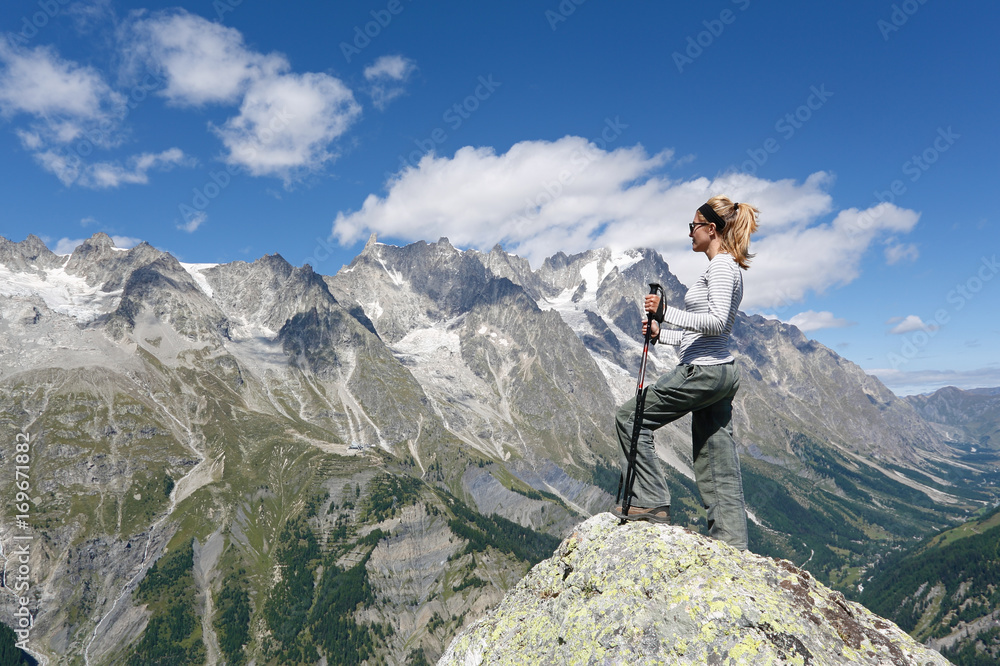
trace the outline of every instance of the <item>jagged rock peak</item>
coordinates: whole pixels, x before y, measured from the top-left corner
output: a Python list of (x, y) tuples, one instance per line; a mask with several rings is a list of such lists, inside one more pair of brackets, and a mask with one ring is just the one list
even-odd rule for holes
[(96, 232), (80, 246), (77, 249), (81, 247), (88, 246), (104, 248), (115, 248), (116, 246), (112, 238), (106, 232)]
[(110, 236), (102, 232), (98, 232), (75, 248), (66, 263), (66, 272), (71, 275), (81, 276), (91, 285), (101, 284), (104, 291), (111, 291), (122, 288), (132, 271), (155, 262), (166, 255), (176, 264), (176, 259), (170, 255), (154, 248), (145, 241), (128, 250), (117, 248)]
[(292, 273), (294, 268), (283, 256), (278, 253), (264, 255), (255, 260), (251, 266), (267, 268), (284, 277), (289, 277)]
[(73, 250), (69, 261), (68, 268), (73, 267), (108, 256), (116, 246), (110, 236), (103, 232), (97, 232), (88, 239), (85, 240)]
[(820, 584), (791, 563), (743, 552), (679, 527), (636, 523), (620, 526), (616, 518), (604, 512), (579, 525), (550, 558), (535, 566), (492, 612), (457, 637), (439, 661), (439, 666), (502, 663), (660, 664), (797, 663), (816, 666), (851, 664), (948, 664), (942, 656), (916, 642), (896, 626)]
[(58, 266), (66, 260), (52, 252), (39, 237), (30, 233), (25, 240), (20, 242), (13, 242), (0, 236), (0, 263), (14, 270), (23, 270), (33, 267), (43, 269)]
[(366, 243), (364, 249), (366, 250), (377, 243), (377, 233), (373, 232)]

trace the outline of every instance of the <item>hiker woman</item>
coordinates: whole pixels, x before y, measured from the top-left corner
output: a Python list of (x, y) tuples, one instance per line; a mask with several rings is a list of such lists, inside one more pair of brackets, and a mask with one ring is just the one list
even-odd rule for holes
[[(732, 431), (732, 401), (739, 387), (739, 373), (727, 346), (743, 292), (742, 270), (746, 270), (753, 255), (748, 253), (751, 234), (756, 231), (758, 210), (748, 203), (735, 203), (723, 196), (715, 196), (698, 209), (689, 227), (693, 251), (705, 253), (709, 260), (708, 267), (686, 294), (684, 308), (662, 307), (659, 295), (646, 295), (645, 312), (655, 313), (651, 323), (651, 340), (679, 346), (679, 365), (647, 388), (627, 516), (619, 505), (611, 512), (623, 519), (669, 523), (671, 499), (654, 445), (652, 431), (691, 412), (694, 473), (707, 514), (709, 535), (742, 550), (747, 548), (746, 514), (740, 465)], [(619, 408), (616, 419), (618, 440), (625, 459), (624, 471), (631, 443), (636, 402), (634, 397)], [(656, 319), (676, 328), (661, 328)]]

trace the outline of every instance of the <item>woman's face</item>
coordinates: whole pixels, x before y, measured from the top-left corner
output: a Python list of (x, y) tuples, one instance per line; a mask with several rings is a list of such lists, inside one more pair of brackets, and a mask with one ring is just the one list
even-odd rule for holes
[(714, 226), (704, 221), (696, 211), (692, 222), (689, 226), (689, 236), (692, 240), (692, 250), (696, 252), (706, 252), (708, 249), (713, 236)]

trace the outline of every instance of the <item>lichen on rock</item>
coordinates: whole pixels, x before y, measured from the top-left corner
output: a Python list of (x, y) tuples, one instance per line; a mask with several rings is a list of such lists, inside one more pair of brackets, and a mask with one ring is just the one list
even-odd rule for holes
[(580, 524), (549, 558), (535, 566), (492, 612), (454, 639), (438, 665), (532, 664), (796, 664), (816, 666), (850, 664), (948, 664), (944, 658), (914, 641), (896, 626), (815, 581), (810, 574), (787, 561), (758, 556), (678, 527), (640, 523), (623, 524), (604, 512)]

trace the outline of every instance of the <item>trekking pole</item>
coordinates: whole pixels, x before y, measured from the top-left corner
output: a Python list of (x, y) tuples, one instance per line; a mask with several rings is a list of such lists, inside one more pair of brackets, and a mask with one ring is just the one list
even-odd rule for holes
[[(643, 421), (645, 396), (644, 381), (651, 335), (651, 324), (657, 313), (647, 312), (647, 321), (642, 354), (637, 383), (635, 412), (633, 418), (633, 427), (625, 475), (620, 475), (620, 480), (617, 499), (622, 501), (622, 515), (627, 516), (631, 505), (631, 493), (635, 478), (635, 463), (641, 426)], [(662, 310), (666, 294), (658, 283), (649, 283), (650, 295), (659, 293), (661, 297), (661, 306), (658, 311)], [(621, 519), (621, 524), (626, 523), (625, 519)], [(622, 493), (624, 487), (624, 499)]]

